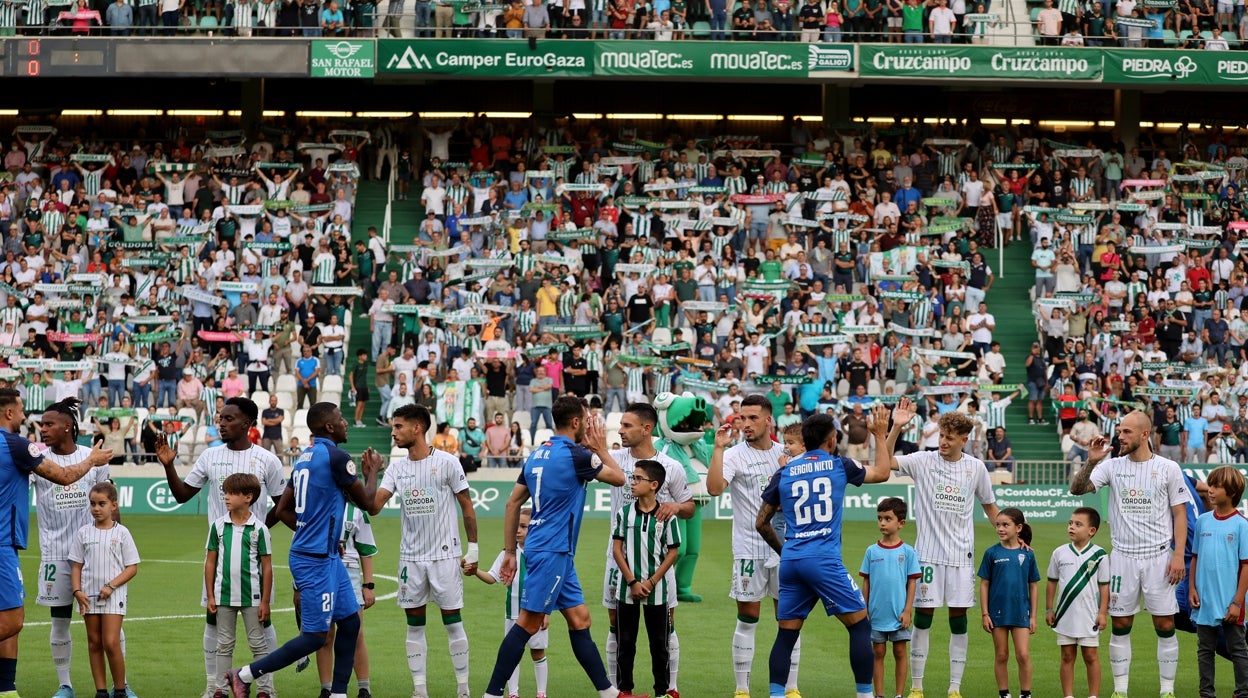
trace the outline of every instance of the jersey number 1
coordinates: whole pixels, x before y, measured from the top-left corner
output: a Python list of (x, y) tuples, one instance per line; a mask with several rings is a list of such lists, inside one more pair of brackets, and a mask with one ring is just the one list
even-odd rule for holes
[(831, 479), (824, 477), (811, 480), (794, 480), (791, 486), (791, 494), (796, 500), (794, 507), (795, 522), (798, 526), (807, 525), (813, 522), (826, 523), (832, 520), (835, 508), (832, 499), (833, 488)]

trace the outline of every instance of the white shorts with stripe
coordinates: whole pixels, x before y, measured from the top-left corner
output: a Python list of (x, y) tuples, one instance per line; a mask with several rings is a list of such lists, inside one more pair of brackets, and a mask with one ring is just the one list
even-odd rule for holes
[(969, 608), (975, 605), (975, 568), (970, 566), (956, 566), (928, 563), (920, 563), (920, 577), (916, 586), (914, 605), (917, 608)]
[[(528, 647), (533, 650), (546, 650), (549, 646), (549, 635), (548, 628), (543, 628), (531, 636), (527, 644)], [(504, 626), (504, 636), (507, 635), (516, 622), (515, 620), (505, 619)]]
[[(74, 601), (71, 573), (72, 563), (67, 560), (46, 560), (41, 560), (38, 570), (36, 603), (41, 606), (54, 607), (73, 605)], [(87, 593), (95, 593), (94, 590)]]
[(1175, 615), (1178, 611), (1178, 604), (1175, 592), (1175, 585), (1169, 584), (1167, 572), (1172, 553), (1166, 549), (1149, 558), (1130, 557), (1111, 551), (1109, 555), (1110, 571), (1110, 588), (1109, 615), (1113, 617), (1131, 616), (1139, 612), (1142, 600), (1144, 610), (1155, 616)]
[(733, 561), (732, 580), (729, 596), (739, 602), (757, 602), (768, 597), (779, 600), (779, 566), (768, 566), (768, 558), (738, 558)]
[(442, 610), (463, 609), (464, 587), (459, 558), (450, 558), (442, 560), (417, 562), (399, 561), (399, 590), (397, 598), (398, 605), (405, 609), (422, 607), (431, 601)]

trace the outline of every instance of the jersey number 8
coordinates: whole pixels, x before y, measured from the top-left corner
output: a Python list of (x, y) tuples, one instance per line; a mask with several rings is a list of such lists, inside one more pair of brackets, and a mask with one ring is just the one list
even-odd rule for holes
[(823, 477), (812, 480), (796, 480), (791, 483), (791, 495), (796, 501), (794, 507), (795, 523), (800, 526), (816, 522), (823, 523), (830, 522), (833, 518), (835, 508), (832, 497), (833, 489), (831, 479)]

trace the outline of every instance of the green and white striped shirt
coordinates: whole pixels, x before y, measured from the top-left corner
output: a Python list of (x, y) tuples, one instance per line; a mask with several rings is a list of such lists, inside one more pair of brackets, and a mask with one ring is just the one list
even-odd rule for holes
[(244, 525), (233, 524), (228, 515), (217, 520), (211, 526), (207, 550), (217, 552), (216, 574), (214, 584), (214, 595), (218, 605), (234, 607), (249, 607), (261, 605), (263, 585), (261, 570), (261, 557), (271, 556), (271, 543), (270, 532), (252, 513)]
[(92, 171), (86, 171), (83, 177), (84, 186), (88, 198), (94, 200), (102, 187), (102, 181), (105, 168), (101, 167)]
[(586, 361), (586, 370), (592, 372), (596, 371), (600, 373), (603, 369), (603, 357), (601, 347), (595, 349), (587, 346), (582, 353)]
[(628, 365), (625, 369), (627, 380), (627, 392), (634, 393), (645, 394), (645, 378), (646, 368), (642, 366)]
[[(624, 556), (635, 580), (654, 579), (670, 549), (678, 548), (680, 544), (679, 528), (674, 519), (663, 523), (656, 518), (657, 504), (655, 510), (648, 512), (641, 511), (635, 502), (623, 506), (613, 519), (613, 540), (622, 540)], [(652, 594), (641, 600), (632, 599), (629, 585), (621, 577), (619, 588), (621, 604), (666, 605), (669, 592), (667, 575), (663, 574)]]
[(31, 384), (27, 386), (27, 393), (24, 405), (27, 412), (31, 413), (42, 412), (46, 407), (46, 385), (42, 383), (37, 384)]
[(536, 269), (537, 263), (534, 259), (532, 253), (528, 252), (518, 252), (514, 258), (513, 263), (519, 275), (522, 276), (528, 271)]
[(987, 400), (981, 402), (987, 425), (989, 429), (993, 429), (1006, 426), (1006, 410), (1012, 402), (1012, 398), (1008, 397), (994, 401)]
[(561, 317), (573, 317), (575, 313), (575, 308), (578, 302), (578, 297), (575, 290), (568, 290), (560, 295), (557, 301), (557, 315)]
[(7, 323), (13, 323), (15, 330), (21, 325), (24, 317), (24, 312), (20, 307), (16, 306), (10, 307), (6, 306), (0, 310), (0, 327)]
[(730, 196), (735, 194), (746, 193), (748, 188), (745, 178), (742, 176), (730, 177), (725, 178), (725, 183), (726, 193)]
[(537, 314), (535, 310), (530, 309), (528, 310), (520, 310), (516, 312), (515, 317), (517, 330), (522, 334), (526, 335), (532, 332), (537, 323)]
[(214, 423), (216, 414), (216, 401), (220, 394), (220, 390), (214, 387), (204, 387), (201, 392), (200, 399), (205, 403), (205, 419), (208, 424)]

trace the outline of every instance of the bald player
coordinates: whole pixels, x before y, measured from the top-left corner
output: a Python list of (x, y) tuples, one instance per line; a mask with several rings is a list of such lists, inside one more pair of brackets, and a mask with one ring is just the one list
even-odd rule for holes
[(1077, 496), (1109, 487), (1110, 556), (1110, 615), (1113, 624), (1109, 650), (1114, 686), (1113, 698), (1126, 698), (1132, 657), (1129, 634), (1141, 602), (1151, 615), (1158, 638), (1157, 653), (1161, 698), (1173, 698), (1179, 651), (1173, 616), (1179, 611), (1174, 588), (1184, 577), (1184, 545), (1173, 546), (1171, 541), (1187, 539), (1187, 506), (1192, 496), (1179, 465), (1151, 451), (1151, 422), (1141, 411), (1134, 411), (1124, 416), (1117, 428), (1119, 456), (1110, 459), (1111, 441), (1102, 435), (1089, 444), (1087, 461), (1074, 478), (1069, 492)]

